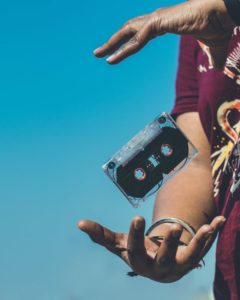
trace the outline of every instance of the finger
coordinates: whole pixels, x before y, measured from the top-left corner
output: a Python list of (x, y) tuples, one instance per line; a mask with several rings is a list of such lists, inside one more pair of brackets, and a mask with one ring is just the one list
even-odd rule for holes
[(144, 218), (140, 217), (135, 217), (132, 222), (130, 226), (130, 228), (127, 245), (128, 256), (129, 262), (133, 270), (140, 274), (141, 272), (142, 274), (147, 272), (150, 266), (151, 261), (150, 257), (148, 257), (144, 243), (145, 237), (144, 233), (145, 229), (145, 222)]
[(103, 226), (95, 222), (88, 220), (83, 220), (78, 223), (78, 227), (83, 231), (87, 233), (92, 240), (93, 241), (105, 247), (112, 252), (118, 255), (120, 255), (121, 251), (126, 250), (126, 243), (124, 246), (124, 234), (114, 232)]
[(180, 263), (187, 264), (191, 266), (196, 264), (200, 259), (200, 255), (208, 238), (213, 234), (213, 228), (209, 225), (203, 225), (197, 232), (186, 248), (184, 257), (178, 261)]
[(151, 33), (151, 27), (146, 23), (130, 40), (130, 41), (125, 44), (125, 46), (116, 52), (107, 59), (108, 64), (116, 64), (133, 54), (137, 52), (144, 47), (151, 38), (152, 38)]
[(210, 247), (220, 227), (223, 223), (225, 219), (221, 216), (217, 216), (209, 225), (203, 225), (197, 232), (186, 248), (185, 255), (183, 259), (184, 260), (179, 263), (187, 263), (191, 265), (196, 264), (203, 256), (206, 252), (207, 248), (206, 247), (208, 244)]
[(212, 221), (210, 225), (213, 229), (213, 234), (208, 238), (201, 254), (202, 257), (207, 253), (216, 237), (219, 231), (222, 227), (226, 220), (223, 216), (216, 216)]
[(169, 225), (170, 229), (165, 236), (165, 237), (160, 247), (156, 256), (156, 261), (158, 265), (163, 267), (166, 266), (172, 265), (176, 260), (176, 254), (179, 243), (179, 239), (181, 235), (183, 230), (182, 226), (178, 224), (173, 224), (175, 225)]
[(98, 57), (104, 57), (104, 56), (112, 54), (115, 51), (120, 48), (121, 44), (122, 45), (130, 39), (135, 33), (131, 26), (125, 25), (117, 32), (102, 46), (94, 50), (94, 55)]

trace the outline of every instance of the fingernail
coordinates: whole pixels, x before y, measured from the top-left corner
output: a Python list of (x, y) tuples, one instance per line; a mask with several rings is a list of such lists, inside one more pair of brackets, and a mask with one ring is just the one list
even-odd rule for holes
[(101, 47), (97, 48), (92, 52), (95, 54), (96, 54), (100, 51)]
[(222, 227), (226, 221), (226, 218), (222, 219), (219, 226)]
[(139, 223), (137, 221), (134, 225), (134, 229), (137, 230), (139, 229)]
[(78, 225), (78, 227), (80, 230), (85, 232), (86, 230), (84, 226), (83, 222), (79, 222)]
[(142, 228), (142, 223), (138, 221), (136, 223), (135, 221), (134, 228), (136, 230), (138, 230)]
[(209, 232), (204, 233), (204, 238), (206, 238), (206, 239), (212, 235), (213, 233), (213, 231), (209, 231)]
[(110, 56), (105, 60), (110, 63), (113, 61), (111, 60), (115, 60), (114, 59), (116, 55), (117, 54), (114, 54)]

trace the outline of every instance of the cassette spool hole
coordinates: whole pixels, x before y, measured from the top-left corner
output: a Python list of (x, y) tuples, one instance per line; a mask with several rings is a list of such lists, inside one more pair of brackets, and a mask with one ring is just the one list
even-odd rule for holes
[(173, 151), (173, 149), (171, 145), (167, 144), (163, 144), (161, 147), (161, 152), (164, 156), (168, 156), (167, 157), (172, 155)]
[(141, 168), (138, 168), (134, 170), (134, 175), (135, 179), (139, 180), (137, 181), (141, 181), (145, 180), (146, 176), (146, 172)]

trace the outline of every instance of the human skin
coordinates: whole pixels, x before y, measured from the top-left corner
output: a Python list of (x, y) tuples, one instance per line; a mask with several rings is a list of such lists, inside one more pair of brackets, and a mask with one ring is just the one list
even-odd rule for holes
[[(179, 279), (195, 267), (210, 247), (218, 231), (226, 219), (220, 215), (214, 218), (215, 212), (215, 207), (212, 195), (212, 181), (210, 163), (210, 154), (209, 145), (201, 125), (199, 118), (198, 113), (187, 113), (178, 117), (177, 122), (186, 134), (199, 150), (199, 155), (177, 175), (168, 182), (159, 192), (156, 200), (153, 217), (153, 221), (163, 217), (175, 217), (183, 219), (194, 227), (198, 231), (192, 240), (188, 232), (183, 229), (179, 224), (164, 224), (159, 226), (151, 233), (149, 238), (144, 236), (145, 226), (145, 220), (141, 217), (135, 217), (131, 223), (129, 233), (115, 232), (101, 225), (89, 220), (83, 220), (79, 222), (79, 227), (82, 231), (86, 232), (93, 241), (103, 246), (108, 250), (123, 259), (132, 269), (135, 273), (159, 282), (172, 282)], [(157, 235), (165, 236), (164, 240), (160, 242), (150, 237)], [(183, 241), (189, 246), (179, 246), (179, 240)]]
[(187, 34), (193, 36), (208, 46), (213, 59), (213, 63), (216, 68), (222, 68), (226, 58), (228, 43), (235, 25), (228, 14), (223, 0), (192, 0), (173, 6), (159, 9), (151, 13), (130, 20), (103, 45), (95, 50), (94, 53), (97, 57), (104, 57), (110, 55), (107, 59), (109, 64), (117, 64), (129, 56), (137, 52), (145, 46), (152, 39), (167, 33), (182, 34)]
[[(194, 268), (212, 245), (217, 233), (225, 221), (224, 217), (220, 216), (214, 217), (216, 212), (212, 194), (212, 182), (210, 160), (210, 147), (202, 128), (198, 113), (187, 113), (177, 117), (177, 122), (180, 127), (199, 150), (199, 154), (197, 158), (162, 188), (158, 194), (155, 204), (153, 216), (153, 221), (163, 217), (175, 217), (183, 219), (194, 227), (198, 233), (192, 238), (179, 224), (166, 224), (158, 226), (149, 237), (144, 237), (145, 221), (142, 217), (135, 217), (131, 223), (129, 233), (123, 233), (115, 232), (101, 225), (89, 220), (83, 220), (79, 222), (79, 228), (88, 234), (93, 241), (103, 246), (108, 250), (123, 259), (132, 269), (135, 273), (159, 282), (172, 282), (177, 280)], [(165, 33), (190, 34), (209, 46), (214, 66), (218, 68), (222, 68), (226, 58), (228, 44), (234, 24), (228, 15), (223, 0), (193, 0), (175, 6), (159, 9), (152, 13), (129, 21), (102, 46), (93, 52), (98, 57), (103, 57), (111, 55), (107, 60), (109, 64), (116, 64), (142, 49), (150, 40)], [(166, 237), (161, 241), (157, 241), (150, 236), (161, 235)], [(179, 240), (183, 241), (189, 246), (179, 246)]]

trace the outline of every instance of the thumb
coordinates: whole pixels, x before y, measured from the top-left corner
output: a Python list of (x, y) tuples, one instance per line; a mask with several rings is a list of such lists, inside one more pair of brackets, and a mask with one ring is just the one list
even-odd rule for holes
[(222, 216), (216, 216), (212, 221), (210, 225), (212, 227), (213, 231), (213, 233), (206, 242), (206, 243), (202, 252), (202, 256), (203, 256), (207, 253), (215, 239), (220, 230), (226, 221), (226, 219)]

